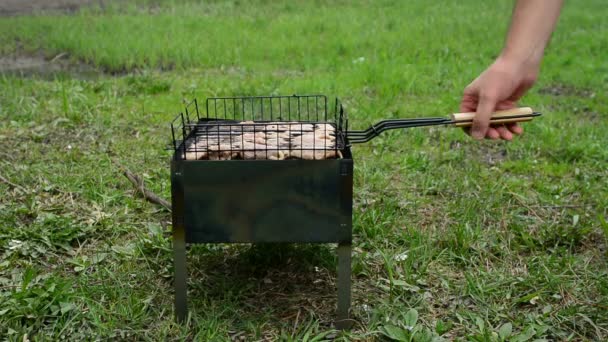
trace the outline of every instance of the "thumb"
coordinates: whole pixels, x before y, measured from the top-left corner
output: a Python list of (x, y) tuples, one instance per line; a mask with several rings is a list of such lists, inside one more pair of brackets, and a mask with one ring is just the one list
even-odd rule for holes
[(474, 138), (479, 140), (484, 138), (487, 132), (489, 125), (492, 113), (494, 111), (497, 101), (494, 96), (481, 95), (476, 110), (476, 114), (473, 120), (471, 131), (471, 136)]

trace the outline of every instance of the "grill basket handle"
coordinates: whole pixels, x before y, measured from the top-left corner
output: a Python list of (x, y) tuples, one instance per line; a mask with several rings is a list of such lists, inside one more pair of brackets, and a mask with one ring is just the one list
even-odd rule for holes
[[(531, 121), (536, 116), (540, 115), (540, 113), (536, 113), (529, 107), (523, 107), (519, 108), (514, 108), (505, 110), (495, 111), (492, 115), (490, 122), (491, 125), (513, 123)], [(465, 113), (455, 113), (450, 115), (454, 126), (459, 127), (470, 127), (476, 114), (475, 112), (469, 112)]]
[[(472, 125), (473, 119), (476, 113), (471, 112), (467, 113), (454, 113), (448, 118), (437, 118), (395, 119), (383, 120), (362, 131), (348, 131), (346, 136), (350, 144), (367, 142), (387, 130), (406, 128), (431, 126), (440, 125), (451, 125), (455, 127), (467, 127)], [(491, 125), (531, 121), (534, 117), (542, 115), (538, 112), (534, 112), (531, 107), (523, 107), (504, 110), (494, 112), (490, 121)]]

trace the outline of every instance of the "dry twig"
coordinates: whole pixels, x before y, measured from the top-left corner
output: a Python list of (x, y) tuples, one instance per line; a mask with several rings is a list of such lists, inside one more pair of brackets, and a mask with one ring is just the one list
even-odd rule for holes
[(171, 204), (167, 201), (146, 188), (145, 188), (143, 180), (138, 176), (134, 174), (130, 171), (124, 167), (115, 162), (114, 162), (121, 170), (124, 176), (136, 187), (146, 200), (152, 203), (157, 204), (163, 207), (169, 211), (171, 211)]
[(25, 190), (25, 188), (17, 184), (13, 183), (7, 179), (0, 175), (0, 181), (1, 181), (14, 188), (21, 190)]

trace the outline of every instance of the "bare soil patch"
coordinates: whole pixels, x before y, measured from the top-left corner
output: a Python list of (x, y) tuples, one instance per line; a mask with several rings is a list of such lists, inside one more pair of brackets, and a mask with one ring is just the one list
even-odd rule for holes
[(450, 149), (455, 150), (463, 148), (466, 150), (468, 155), (475, 159), (484, 161), (488, 165), (493, 166), (499, 164), (504, 161), (507, 157), (507, 149), (500, 143), (492, 144), (461, 145), (458, 141), (450, 143)]
[(557, 96), (568, 96), (589, 97), (594, 97), (595, 93), (589, 89), (579, 88), (571, 85), (561, 84), (554, 84), (543, 88), (539, 89), (539, 93), (541, 94)]
[(54, 77), (60, 75), (68, 75), (72, 77), (83, 78), (91, 78), (99, 76), (102, 72), (97, 68), (88, 64), (76, 62), (69, 60), (67, 54), (60, 54), (52, 58), (47, 58), (41, 55), (14, 54), (7, 56), (0, 56), (0, 75), (13, 75), (23, 77), (37, 76), (45, 78)]
[(43, 12), (54, 12), (71, 13), (76, 11), (83, 6), (93, 5), (97, 4), (101, 6), (108, 1), (104, 0), (2, 0), (0, 3), (0, 16), (7, 16), (24, 15)]

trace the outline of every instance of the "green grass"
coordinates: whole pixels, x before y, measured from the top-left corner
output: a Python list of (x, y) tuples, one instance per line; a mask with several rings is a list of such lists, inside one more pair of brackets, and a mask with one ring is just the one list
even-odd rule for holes
[(243, 336), (248, 340), (318, 340), (335, 337), (345, 340), (411, 339), (425, 341), (440, 337), (446, 340), (603, 340), (608, 338), (608, 167), (608, 65), (605, 60), (608, 50), (607, 9), (602, 0), (568, 2), (546, 57), (538, 85), (521, 101), (546, 114), (525, 127), (527, 134), (513, 142), (475, 142), (456, 129), (438, 128), (388, 132), (364, 146), (356, 146), (353, 278), (353, 316), (358, 324), (349, 332), (338, 334), (330, 329), (335, 305), (335, 259), (332, 246), (195, 246), (189, 253), (190, 320), (182, 326), (173, 323), (172, 263), (170, 214), (140, 199), (113, 161), (143, 176), (149, 189), (169, 199), (168, 123), (186, 99), (220, 95), (322, 93), (342, 98), (357, 129), (383, 118), (445, 115), (456, 110), (463, 87), (490, 63), (501, 47), (512, 2), (465, 1), (451, 3), (373, 1), (213, 2), (203, 4), (187, 1), (155, 2), (139, 1), (103, 9), (87, 9), (70, 16), (49, 15), (0, 18), (1, 50), (6, 54), (68, 54), (72, 61), (93, 64), (104, 70), (128, 74), (81, 79), (69, 76), (21, 78), (9, 75), (0, 77), (0, 177), (0, 279), (0, 337), (12, 340), (35, 339), (222, 340)]

